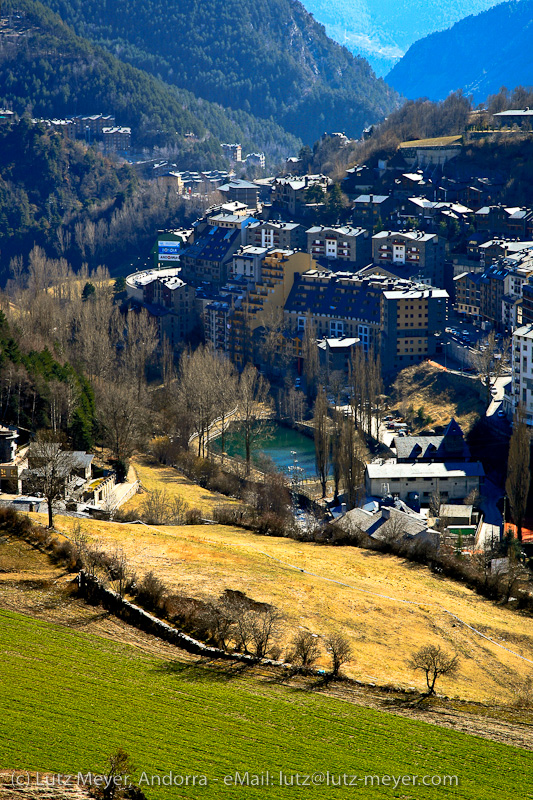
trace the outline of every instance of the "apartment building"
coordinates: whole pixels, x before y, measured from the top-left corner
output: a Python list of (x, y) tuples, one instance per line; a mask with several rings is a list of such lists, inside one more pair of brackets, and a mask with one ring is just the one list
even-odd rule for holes
[(439, 348), (439, 335), (446, 328), (448, 296), (446, 290), (414, 286), (387, 290), (382, 293), (381, 302), (381, 346), (382, 366), (384, 373), (393, 372), (431, 357), (437, 353)]
[(518, 405), (521, 405), (524, 412), (526, 421), (529, 426), (533, 426), (533, 323), (529, 323), (514, 331), (512, 338), (512, 372), (511, 395), (511, 412), (515, 412)]
[(245, 244), (257, 247), (270, 248), (277, 248), (295, 250), (306, 249), (307, 240), (304, 226), (295, 222), (273, 221), (254, 221), (247, 226), (245, 234)]
[(325, 226), (319, 225), (307, 229), (307, 251), (320, 263), (333, 265), (334, 262), (339, 262), (340, 269), (363, 267), (370, 263), (372, 256), (371, 238), (368, 230), (362, 228), (349, 226)]
[(282, 210), (293, 216), (301, 216), (305, 209), (306, 204), (309, 202), (307, 198), (307, 190), (315, 186), (319, 188), (325, 197), (328, 187), (331, 183), (331, 179), (321, 174), (307, 175), (299, 177), (292, 177), (276, 178), (272, 185), (272, 193), (271, 197), (273, 206)]
[(401, 232), (384, 230), (372, 236), (372, 255), (374, 264), (404, 266), (408, 277), (416, 277), (427, 282), (436, 287), (443, 287), (444, 281), (445, 243), (437, 234), (420, 231), (409, 231)]

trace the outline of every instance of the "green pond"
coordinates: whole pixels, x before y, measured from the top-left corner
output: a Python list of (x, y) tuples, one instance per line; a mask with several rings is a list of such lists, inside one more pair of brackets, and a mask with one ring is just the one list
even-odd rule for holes
[[(300, 477), (316, 477), (314, 440), (290, 428), (274, 422), (268, 424), (268, 431), (260, 436), (253, 444), (252, 460), (259, 468), (263, 459), (270, 459), (280, 471), (290, 473), (294, 463), (301, 470)], [(225, 451), (230, 457), (245, 458), (245, 452), (243, 436), (237, 423), (228, 429), (225, 439)], [(211, 442), (211, 446), (214, 452), (221, 452), (221, 441), (219, 437)]]

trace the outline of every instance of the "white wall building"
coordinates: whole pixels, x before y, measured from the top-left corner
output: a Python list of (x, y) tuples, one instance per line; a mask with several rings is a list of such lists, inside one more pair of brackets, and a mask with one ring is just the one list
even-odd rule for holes
[(520, 403), (526, 415), (526, 421), (528, 425), (533, 425), (533, 324), (529, 324), (515, 330), (512, 337), (512, 361), (511, 410), (512, 414)]

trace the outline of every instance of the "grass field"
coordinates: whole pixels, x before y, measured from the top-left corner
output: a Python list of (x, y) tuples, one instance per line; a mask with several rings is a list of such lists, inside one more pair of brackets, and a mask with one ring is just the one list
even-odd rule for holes
[[(238, 672), (220, 673), (207, 668), (160, 660), (135, 649), (7, 611), (0, 611), (0, 637), (3, 652), (0, 697), (2, 716), (0, 758), (3, 768), (68, 773), (103, 771), (106, 757), (120, 745), (131, 755), (140, 775), (206, 775), (207, 787), (143, 787), (149, 798), (287, 798), (389, 797), (418, 800), (447, 797), (476, 800), (532, 798), (530, 753), (522, 750), (309, 693), (249, 679)], [(371, 775), (458, 775), (458, 788), (389, 786), (348, 788), (316, 787), (265, 788), (224, 786), (223, 776), (246, 772), (259, 774), (268, 771), (274, 774), (317, 773)]]
[(400, 144), (400, 148), (406, 148), (430, 146), (444, 146), (460, 142), (461, 138), (461, 135), (453, 135), (449, 136), (445, 136), (433, 138), (406, 141)]
[[(199, 508), (203, 513), (210, 514), (215, 506), (237, 503), (235, 500), (200, 487), (173, 468), (158, 464), (148, 457), (138, 456), (132, 458), (131, 463), (144, 489), (150, 491), (157, 489), (166, 491), (170, 498), (180, 497), (187, 503), (190, 508)], [(123, 511), (138, 509), (142, 505), (143, 494), (141, 493), (132, 498), (122, 507)]]
[[(370, 683), (423, 687), (420, 675), (414, 674), (405, 663), (412, 652), (424, 644), (437, 643), (450, 651), (457, 651), (462, 661), (458, 679), (441, 681), (440, 692), (476, 701), (507, 703), (513, 698), (513, 686), (530, 674), (532, 665), (503, 648), (507, 648), (533, 661), (533, 619), (485, 600), (461, 584), (434, 575), (426, 568), (394, 557), (352, 547), (326, 547), (285, 539), (262, 537), (230, 526), (214, 525), (155, 528), (84, 520), (81, 527), (110, 551), (121, 545), (138, 576), (152, 570), (170, 587), (196, 597), (216, 599), (226, 588), (242, 590), (254, 599), (272, 603), (284, 613), (286, 628), (280, 644), (285, 645), (300, 626), (322, 636), (339, 629), (350, 639), (356, 657), (346, 668), (347, 674)], [(68, 532), (74, 522), (70, 518), (56, 517), (57, 528)], [(495, 640), (496, 644), (476, 634), (462, 623), (467, 623)], [(454, 612), (462, 622), (445, 612)]]

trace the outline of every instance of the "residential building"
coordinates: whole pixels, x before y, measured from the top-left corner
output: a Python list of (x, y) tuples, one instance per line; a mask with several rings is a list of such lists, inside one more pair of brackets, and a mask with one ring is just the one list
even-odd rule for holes
[(328, 187), (332, 180), (321, 174), (314, 175), (306, 175), (299, 177), (294, 177), (290, 176), (281, 178), (276, 178), (272, 185), (272, 207), (282, 210), (295, 217), (300, 217), (304, 215), (306, 206), (309, 202), (307, 195), (307, 191), (312, 187), (317, 187), (325, 197)]
[(481, 300), (480, 285), (482, 277), (481, 273), (464, 272), (454, 277), (455, 293), (455, 297), (454, 308), (457, 313), (464, 315), (474, 321), (479, 321), (481, 314)]
[(393, 440), (391, 447), (396, 453), (397, 463), (427, 463), (452, 461), (456, 462), (471, 461), (471, 452), (462, 430), (453, 417), (442, 435), (396, 436)]
[(206, 232), (198, 237), (193, 244), (186, 248), (180, 255), (180, 261), (183, 280), (195, 282), (207, 282), (221, 287), (227, 281), (234, 253), (239, 249), (242, 239), (240, 228), (227, 228), (216, 226), (209, 226)]
[(339, 269), (344, 270), (348, 267), (357, 268), (365, 266), (371, 261), (372, 251), (370, 234), (366, 229), (349, 226), (323, 226), (319, 225), (307, 229), (307, 251), (320, 263), (327, 264), (333, 268), (334, 262), (338, 262)]
[(411, 231), (397, 232), (384, 230), (372, 236), (372, 253), (374, 265), (385, 265), (392, 264), (406, 267), (406, 277), (416, 277), (427, 282), (436, 287), (442, 287), (444, 282), (445, 242), (437, 234), (420, 231)]
[(521, 405), (524, 412), (526, 421), (529, 426), (533, 426), (533, 323), (529, 323), (514, 331), (512, 335), (512, 371), (511, 394), (511, 414), (515, 412), (518, 405)]
[(428, 505), (433, 494), (450, 500), (462, 500), (467, 497), (474, 491), (478, 491), (484, 475), (483, 467), (480, 462), (468, 462), (398, 463), (394, 461), (387, 461), (381, 464), (375, 463), (367, 465), (365, 473), (365, 487), (368, 496), (381, 497), (391, 494), (396, 495), (402, 500), (407, 501), (418, 495), (422, 504)]
[(445, 290), (428, 287), (415, 286), (384, 291), (381, 300), (381, 346), (382, 368), (385, 373), (396, 371), (431, 357), (439, 351), (439, 335), (446, 327), (448, 294)]
[(352, 200), (364, 193), (371, 192), (377, 177), (374, 170), (365, 165), (357, 166), (347, 170), (345, 178), (343, 179), (341, 187), (343, 192)]
[(266, 161), (265, 154), (261, 152), (262, 153), (251, 153), (246, 156), (244, 160), (245, 163), (250, 166), (258, 166), (261, 170), (265, 170), (266, 166)]
[(533, 232), (533, 212), (530, 208), (518, 207), (508, 207), (501, 205), (492, 205), (479, 208), (474, 215), (474, 223), (477, 231), (484, 234), (487, 240), (496, 237), (502, 237), (527, 240)]
[[(270, 320), (282, 315), (295, 281), (302, 274), (307, 272), (314, 264), (310, 255), (304, 252), (274, 249), (267, 252), (262, 261), (260, 280), (248, 288), (245, 298), (235, 308), (231, 316), (231, 355), (236, 365), (243, 366), (253, 350), (254, 342), (261, 337), (261, 332)], [(294, 338), (286, 338), (280, 333), (279, 348), (287, 347), (299, 349), (300, 345)]]
[(224, 196), (226, 202), (237, 202), (245, 204), (249, 210), (256, 211), (258, 204), (259, 187), (255, 184), (244, 180), (234, 178), (228, 182), (218, 187), (218, 191)]
[(222, 143), (221, 147), (225, 155), (230, 159), (235, 162), (242, 162), (242, 149), (241, 144), (235, 143), (231, 144), (227, 143)]
[(522, 287), (522, 321), (523, 325), (533, 324), (533, 275), (530, 275)]
[(441, 436), (420, 436), (396, 437), (392, 443), (398, 455), (395, 459), (382, 462), (369, 464), (366, 469), (365, 478), (367, 493), (372, 496), (382, 497), (390, 494), (408, 502), (418, 496), (420, 503), (428, 505), (432, 496), (439, 496), (447, 501), (464, 499), (474, 490), (479, 491), (480, 481), (485, 476), (481, 463), (471, 461), (471, 454), (461, 429), (453, 418)]
[(247, 283), (260, 283), (262, 276), (262, 267), (265, 257), (270, 250), (265, 247), (258, 247), (251, 245), (244, 245), (239, 248), (233, 256), (232, 269), (232, 277), (245, 279)]
[(309, 270), (297, 276), (284, 308), (287, 329), (303, 333), (309, 319), (317, 339), (338, 339), (346, 337), (359, 339), (364, 352), (380, 350), (380, 309), (381, 295), (384, 289), (395, 285), (394, 281), (381, 278), (362, 278), (351, 273), (335, 273), (324, 268)]
[(361, 340), (356, 337), (329, 338), (327, 337), (317, 343), (320, 366), (326, 376), (326, 380), (329, 382), (329, 376), (335, 372), (344, 374), (347, 380), (350, 373), (350, 366), (352, 362), (352, 358), (355, 348), (361, 346)]
[(394, 197), (406, 199), (417, 196), (421, 197), (433, 192), (431, 181), (427, 178), (422, 170), (418, 170), (415, 172), (407, 172), (402, 174), (394, 180)]
[(394, 209), (395, 204), (391, 195), (381, 195), (380, 194), (362, 194), (355, 198), (353, 208), (352, 220), (354, 225), (368, 230), (373, 231), (376, 225), (385, 223), (389, 218)]
[(104, 150), (105, 153), (116, 152), (126, 152), (130, 149), (131, 141), (131, 127), (124, 127), (114, 126), (112, 127), (104, 127), (102, 130), (102, 138)]
[(116, 124), (114, 115), (92, 114), (94, 115), (76, 115), (72, 117), (76, 138), (84, 139), (90, 143), (96, 140), (99, 141), (102, 139), (104, 128), (113, 128)]
[(362, 531), (366, 532), (371, 539), (378, 541), (387, 541), (388, 537), (401, 535), (402, 539), (415, 545), (426, 543), (437, 546), (439, 542), (439, 533), (429, 527), (428, 522), (419, 516), (409, 512), (408, 507), (402, 504), (405, 510), (383, 505), (379, 509), (372, 511), (361, 508), (354, 508), (335, 520), (335, 524), (347, 532)]
[(195, 298), (196, 292), (193, 286), (185, 283), (179, 275), (155, 275), (153, 280), (144, 285), (143, 304), (150, 314), (157, 321), (159, 338), (161, 342), (166, 338), (172, 349), (184, 342), (198, 323), (198, 316), (195, 304)]
[(198, 323), (199, 317), (195, 302), (196, 292), (195, 288), (184, 281), (181, 276), (181, 268), (176, 266), (165, 269), (155, 269), (131, 274), (126, 279), (126, 290), (128, 298), (134, 307), (142, 305), (156, 322), (160, 341), (167, 339), (172, 348), (177, 347), (183, 343)]
[(245, 243), (256, 247), (288, 249), (293, 250), (306, 249), (307, 240), (304, 226), (295, 222), (273, 221), (253, 221), (247, 226), (245, 236)]
[(526, 123), (532, 124), (533, 118), (533, 109), (527, 107), (524, 109), (511, 109), (493, 114), (493, 118), (502, 126), (508, 126), (512, 127), (515, 123), (520, 126)]
[(526, 249), (533, 249), (533, 241), (518, 241), (506, 239), (498, 238), (483, 242), (477, 246), (480, 262), (483, 267), (488, 267), (503, 258), (517, 254)]

